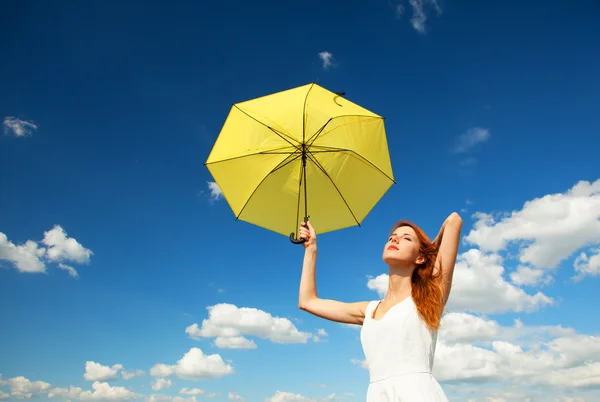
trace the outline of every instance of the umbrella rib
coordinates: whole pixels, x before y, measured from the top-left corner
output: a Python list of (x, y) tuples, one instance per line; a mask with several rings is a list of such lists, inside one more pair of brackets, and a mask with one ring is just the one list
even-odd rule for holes
[[(378, 167), (366, 158), (355, 151), (348, 149), (323, 146), (316, 146), (319, 148), (324, 148), (324, 150), (312, 150), (308, 151), (312, 154), (317, 153), (347, 152), (353, 155), (367, 164), (371, 167), (379, 172), (395, 184), (396, 184), (395, 180), (389, 176)], [(310, 148), (315, 148), (314, 146)]]
[[(241, 215), (248, 204), (258, 189), (262, 184), (271, 174), (284, 167), (296, 160), (302, 155), (296, 154), (297, 155), (286, 162), (284, 161), (288, 158), (285, 158), (277, 165), (270, 171), (265, 175), (256, 187), (249, 196), (237, 215), (235, 219), (238, 220)], [(292, 155), (294, 154), (289, 154)]]
[(342, 200), (358, 226), (360, 227), (361, 226), (360, 222), (359, 222), (342, 194), (339, 189), (336, 185), (333, 180), (317, 160), (313, 156), (311, 151), (307, 151), (307, 155), (311, 160), (323, 173), (329, 180), (340, 196)]
[[(382, 119), (384, 118), (378, 116), (360, 115), (339, 115), (341, 116), (336, 116), (331, 118), (318, 130), (311, 136), (307, 142), (309, 146), (313, 146), (312, 145), (316, 140), (323, 132), (325, 128), (329, 123), (335, 119), (346, 117), (361, 117), (377, 119)], [(339, 128), (339, 125), (338, 127), (335, 128)]]
[[(276, 154), (292, 154), (296, 152), (298, 148), (294, 147), (294, 151), (287, 151), (287, 152), (281, 151), (289, 148), (290, 147), (278, 147), (280, 148), (275, 148), (271, 150), (265, 151), (260, 151), (247, 154), (228, 158), (215, 161), (211, 162), (206, 162), (205, 165), (210, 165), (225, 162), (231, 161), (237, 159), (253, 156), (259, 155)], [(282, 152), (274, 152), (276, 151), (280, 151)]]
[(284, 133), (282, 133), (276, 130), (270, 126), (248, 114), (248, 113), (243, 110), (236, 105), (233, 106), (235, 107), (250, 118), (262, 125), (266, 127), (277, 135), (285, 141), (287, 142), (294, 147), (297, 148), (297, 146), (291, 141), (295, 141), (296, 140), (292, 137)]

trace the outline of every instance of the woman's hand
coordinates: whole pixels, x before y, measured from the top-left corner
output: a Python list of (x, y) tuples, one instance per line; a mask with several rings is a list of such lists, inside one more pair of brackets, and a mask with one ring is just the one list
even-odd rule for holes
[(302, 243), (305, 249), (310, 248), (316, 248), (316, 233), (313, 227), (310, 222), (301, 222), (299, 232), (299, 238), (305, 239), (305, 243)]

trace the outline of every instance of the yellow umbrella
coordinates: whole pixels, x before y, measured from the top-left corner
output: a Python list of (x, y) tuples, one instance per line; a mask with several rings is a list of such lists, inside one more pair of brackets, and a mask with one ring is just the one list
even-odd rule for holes
[(302, 243), (293, 237), (301, 221), (310, 218), (311, 223), (322, 233), (359, 225), (394, 182), (383, 118), (342, 97), (343, 93), (334, 93), (313, 83), (233, 105), (210, 154), (205, 164), (232, 210), (236, 218), (284, 235), (289, 234), (291, 242)]

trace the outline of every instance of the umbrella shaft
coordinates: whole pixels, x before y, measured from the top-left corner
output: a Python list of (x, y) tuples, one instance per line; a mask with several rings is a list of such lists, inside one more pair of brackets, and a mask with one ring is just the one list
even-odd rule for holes
[(305, 218), (308, 217), (307, 208), (307, 192), (306, 171), (306, 161), (307, 157), (306, 146), (307, 145), (303, 144), (302, 149), (302, 162), (303, 178), (304, 198), (304, 202)]

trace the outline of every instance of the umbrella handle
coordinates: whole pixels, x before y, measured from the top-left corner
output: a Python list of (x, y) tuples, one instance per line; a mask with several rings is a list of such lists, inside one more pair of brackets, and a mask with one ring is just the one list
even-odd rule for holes
[[(290, 241), (294, 244), (301, 244), (305, 242), (305, 239), (303, 238), (295, 238), (295, 234), (296, 233), (292, 232), (289, 237)], [(307, 216), (305, 216), (304, 221), (306, 224), (308, 221), (309, 217)]]

